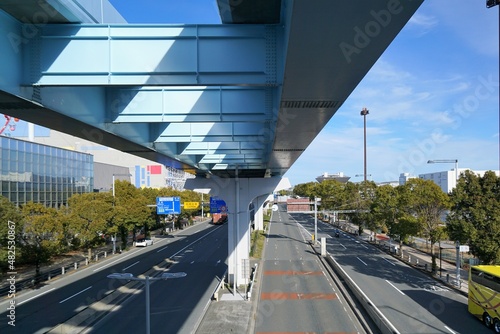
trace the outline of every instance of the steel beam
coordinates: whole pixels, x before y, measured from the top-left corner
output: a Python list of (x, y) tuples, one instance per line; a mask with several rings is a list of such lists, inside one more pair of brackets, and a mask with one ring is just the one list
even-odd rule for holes
[(275, 86), (279, 84), (276, 74), (276, 55), (283, 51), (275, 48), (277, 31), (283, 29), (277, 25), (184, 25), (180, 26), (164, 25), (49, 25), (41, 27), (40, 34), (33, 38), (26, 46), (25, 56), (28, 62), (25, 75), (29, 84), (38, 86), (57, 85), (132, 85), (145, 86), (182, 85), (258, 85)]

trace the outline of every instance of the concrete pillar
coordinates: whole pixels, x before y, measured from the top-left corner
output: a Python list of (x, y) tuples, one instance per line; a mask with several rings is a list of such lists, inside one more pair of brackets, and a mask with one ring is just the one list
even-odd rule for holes
[(249, 260), (250, 238), (250, 217), (248, 209), (250, 203), (260, 196), (272, 194), (272, 192), (290, 188), (291, 186), (288, 179), (275, 177), (269, 178), (221, 178), (212, 176), (209, 178), (196, 178), (186, 180), (185, 188), (190, 189), (205, 188), (210, 189), (209, 196), (216, 196), (225, 201), (228, 209), (228, 278), (229, 284), (237, 286), (245, 283), (243, 275), (243, 262)]
[(265, 195), (256, 197), (254, 204), (255, 215), (254, 220), (255, 229), (258, 230), (263, 230), (264, 228), (263, 216), (264, 214), (264, 204), (268, 201), (273, 199), (273, 195), (269, 195)]

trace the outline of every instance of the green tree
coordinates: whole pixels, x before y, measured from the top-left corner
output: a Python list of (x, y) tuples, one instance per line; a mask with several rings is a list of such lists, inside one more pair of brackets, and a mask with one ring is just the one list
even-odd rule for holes
[(423, 236), (427, 238), (431, 245), (432, 269), (434, 273), (437, 267), (436, 262), (436, 255), (434, 252), (434, 245), (443, 239), (445, 235), (444, 230), (444, 222), (442, 219), (450, 207), (450, 202), (448, 194), (444, 193), (438, 185), (432, 181), (415, 178), (409, 180), (404, 186), (408, 192), (408, 206), (405, 208), (407, 217), (414, 217), (420, 226), (419, 228), (422, 232)]
[(310, 183), (299, 184), (294, 187), (293, 192), (296, 196), (305, 197), (309, 198), (309, 199), (313, 200), (316, 195), (316, 186), (319, 184), (316, 182), (308, 182)]
[(86, 193), (84, 194), (75, 194), (68, 200), (70, 224), (69, 228), (72, 232), (72, 234), (81, 246), (88, 249), (90, 259), (91, 255), (91, 248), (104, 241), (104, 237), (108, 230), (115, 214), (112, 195), (107, 193)]
[(344, 196), (343, 194), (344, 204), (341, 206), (346, 210), (355, 210), (355, 212), (350, 214), (351, 220), (353, 224), (358, 225), (361, 233), (362, 229), (366, 227), (372, 231), (376, 232), (381, 227), (372, 215), (370, 208), (375, 197), (376, 184), (372, 181), (363, 182), (358, 183), (347, 182), (344, 187)]
[(343, 195), (343, 184), (337, 180), (326, 180), (322, 182), (315, 185), (314, 189), (317, 197), (321, 198), (321, 205), (322, 209), (329, 210), (337, 208), (341, 206), (344, 202)]
[(135, 237), (137, 229), (142, 229), (145, 235), (149, 236), (150, 231), (157, 223), (155, 213), (154, 215), (155, 208), (147, 205), (152, 204), (151, 199), (145, 196), (142, 191), (131, 184), (127, 181), (117, 181), (115, 187), (115, 195), (114, 202), (116, 215), (112, 218), (114, 223), (110, 233), (118, 233), (122, 240), (122, 245), (125, 249), (127, 243), (128, 235), (131, 231)]
[(21, 247), (22, 261), (35, 265), (36, 277), (40, 276), (40, 269), (41, 265), (49, 262), (52, 256), (60, 252), (61, 241), (65, 237), (62, 225), (56, 209), (46, 207), (42, 204), (38, 203), (29, 202), (22, 207), (22, 214), (24, 222), (22, 234), (20, 236), (22, 240)]
[(458, 240), (462, 244), (468, 244), (472, 254), (479, 258), (482, 263), (487, 264), (500, 264), (500, 178), (492, 171), (487, 172), (481, 177), (467, 170), (461, 177), (456, 188), (452, 191), (450, 195), (452, 203), (451, 213), (447, 218), (447, 229), (450, 236), (453, 240)]

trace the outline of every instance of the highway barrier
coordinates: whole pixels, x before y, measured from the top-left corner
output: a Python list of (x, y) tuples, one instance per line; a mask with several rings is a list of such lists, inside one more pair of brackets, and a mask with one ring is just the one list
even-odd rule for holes
[(352, 292), (370, 316), (372, 320), (380, 330), (382, 334), (398, 334), (400, 333), (367, 296), (342, 268), (333, 258), (331, 255), (326, 255), (328, 256), (324, 257), (327, 262), (331, 267), (346, 283)]

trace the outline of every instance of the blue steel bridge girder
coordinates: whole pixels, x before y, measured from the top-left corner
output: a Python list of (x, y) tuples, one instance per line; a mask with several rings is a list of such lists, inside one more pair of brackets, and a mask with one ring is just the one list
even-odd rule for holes
[(170, 85), (241, 85), (274, 86), (278, 85), (277, 57), (282, 57), (276, 41), (283, 34), (281, 25), (184, 25), (180, 26), (162, 25), (47, 25), (42, 28), (39, 36), (27, 45), (28, 50), (25, 54), (31, 67), (26, 72), (26, 79), (29, 84), (43, 86), (73, 85), (77, 86), (88, 85), (161, 86)]
[[(24, 57), (29, 64), (24, 73), (25, 87), (32, 87), (40, 97), (40, 102), (62, 113), (171, 157), (180, 162), (203, 169), (217, 163), (220, 169), (237, 165), (242, 168), (266, 169), (278, 115), (279, 91), (282, 85), (278, 57), (284, 57), (275, 40), (283, 28), (276, 25), (209, 26), (205, 25), (174, 26), (150, 25), (67, 25), (45, 25), (38, 36), (26, 46)], [(66, 103), (81, 106), (81, 108), (59, 108), (51, 105), (51, 101), (58, 103), (57, 95), (64, 96)], [(179, 143), (209, 143), (202, 150), (199, 145), (180, 147)]]

